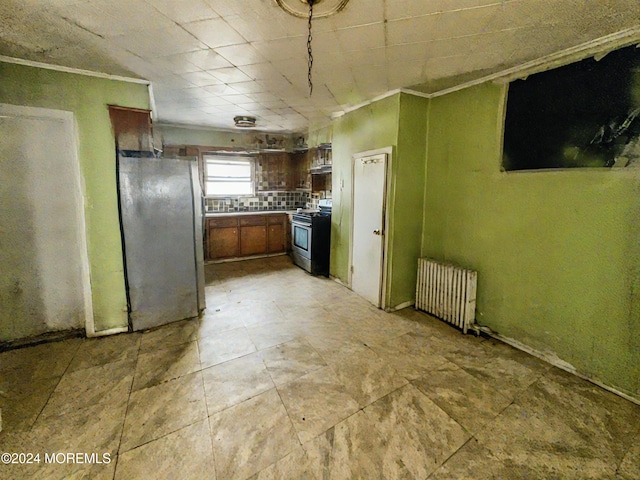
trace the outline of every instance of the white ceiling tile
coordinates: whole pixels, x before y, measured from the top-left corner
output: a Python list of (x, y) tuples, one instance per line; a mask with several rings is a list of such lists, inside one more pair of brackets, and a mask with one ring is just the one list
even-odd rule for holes
[(278, 108), (275, 103), (283, 102), (286, 106), (286, 102), (271, 93), (265, 92), (261, 92), (259, 93), (255, 93), (247, 94), (245, 95), (253, 101), (258, 102), (270, 108)]
[(193, 72), (200, 70), (198, 67), (187, 61), (184, 57), (185, 54), (176, 54), (168, 56), (151, 58), (150, 57), (149, 62), (156, 70), (166, 73), (168, 72), (178, 74)]
[(383, 22), (338, 30), (336, 33), (339, 40), (342, 51), (349, 51), (381, 48), (385, 47), (385, 28)]
[(197, 22), (187, 23), (181, 26), (201, 41), (211, 48), (219, 47), (244, 43), (247, 41), (222, 18), (216, 18)]
[[(155, 76), (152, 82), (155, 90), (159, 90), (156, 93), (167, 90), (174, 91), (192, 86), (192, 85), (187, 83), (182, 77), (176, 74), (167, 74), (169, 75)], [(176, 94), (179, 95), (183, 95), (183, 91)]]
[[(239, 93), (233, 89), (226, 84), (220, 84), (207, 86), (202, 87), (202, 89), (212, 95), (218, 95), (218, 96), (227, 94), (231, 95)], [(228, 103), (226, 100), (224, 103)]]
[[(116, 36), (124, 33), (135, 32), (145, 28), (162, 29), (171, 27), (174, 23), (152, 6), (142, 1), (120, 0), (110, 0), (106, 2), (98, 0), (90, 0), (90, 4), (93, 4), (102, 14), (102, 18), (98, 20), (103, 27), (106, 27), (102, 34), (105, 36)], [(81, 3), (73, 6), (72, 10), (81, 5), (87, 5), (87, 3)], [(115, 18), (115, 22), (110, 20)]]
[(210, 70), (220, 68), (224, 68), (233, 66), (228, 61), (211, 49), (204, 49), (185, 53), (182, 54), (182, 58), (195, 66), (200, 70)]
[(286, 129), (313, 124), (327, 124), (329, 114), (398, 87), (412, 87), (430, 92), (531, 60), (638, 25), (640, 3), (636, 0), (373, 0), (351, 1), (341, 13), (329, 18), (316, 18), (313, 23), (314, 93), (309, 97), (307, 78), (307, 19), (292, 17), (280, 9), (273, 0), (7, 0), (0, 3), (0, 54), (115, 74), (151, 79), (160, 119), (176, 123), (229, 126), (234, 112), (247, 111), (271, 117), (260, 128)]
[(510, 3), (511, 0), (432, 0), (428, 2), (412, 0), (396, 0), (386, 3), (386, 18), (389, 20), (403, 19), (450, 11), (464, 11), (468, 9), (472, 9), (487, 5), (500, 4), (500, 5)]
[(299, 36), (297, 37), (291, 37), (267, 41), (265, 42), (256, 42), (252, 43), (253, 47), (264, 57), (269, 59), (272, 62), (283, 60), (306, 54), (306, 37)]
[(290, 32), (279, 22), (275, 19), (272, 21), (268, 21), (257, 12), (252, 11), (245, 14), (226, 17), (227, 22), (249, 42), (258, 41), (267, 41), (290, 36)]
[(254, 103), (253, 99), (245, 95), (240, 94), (228, 95), (224, 94), (219, 96), (222, 98), (232, 104), (237, 105), (239, 105), (247, 103)]
[[(341, 47), (336, 31), (327, 31), (325, 32), (319, 32), (314, 35), (312, 41), (312, 48), (314, 55), (326, 53), (333, 55), (341, 53)], [(306, 53), (307, 49), (307, 42), (305, 37), (301, 41), (303, 53)]]
[(245, 82), (234, 82), (229, 84), (233, 89), (242, 94), (263, 92), (267, 92), (268, 88), (265, 84), (255, 81), (249, 81)]
[(384, 12), (385, 6), (397, 0), (375, 1), (369, 1), (360, 8), (355, 1), (348, 3), (344, 10), (338, 14), (326, 19), (331, 25), (334, 30), (354, 26), (384, 22)]
[(223, 83), (209, 73), (204, 71), (195, 71), (197, 72), (183, 73), (179, 75), (191, 84), (198, 86), (202, 86), (217, 85)]
[(171, 27), (159, 30), (151, 29), (142, 29), (138, 31), (115, 37), (111, 39), (113, 43), (142, 57), (152, 57), (165, 56), (197, 50), (207, 47), (176, 25)]
[(431, 15), (429, 16), (387, 22), (387, 45), (393, 45), (409, 43), (417, 43), (431, 40), (437, 38), (432, 34), (438, 27), (437, 20), (437, 16)]
[(102, 37), (116, 35), (123, 33), (127, 30), (121, 26), (118, 18), (106, 13), (98, 8), (98, 6), (87, 2), (75, 4), (72, 8), (65, 9), (63, 16), (66, 20), (82, 28)]
[(216, 48), (215, 51), (224, 58), (231, 64), (235, 66), (239, 66), (263, 63), (267, 61), (252, 45), (248, 43), (234, 45)]
[(210, 70), (208, 72), (215, 77), (224, 83), (228, 83), (249, 81), (253, 80), (241, 70), (235, 67), (228, 67), (230, 68), (225, 68)]
[(258, 81), (263, 81), (269, 83), (273, 80), (277, 81), (282, 79), (282, 75), (278, 69), (274, 65), (270, 63), (262, 63), (260, 64), (248, 65), (237, 67), (249, 77), (254, 79)]
[(218, 15), (207, 3), (202, 0), (145, 0), (167, 17), (179, 24), (209, 19), (218, 17)]
[(208, 105), (206, 106), (202, 106), (198, 108), (205, 113), (210, 114), (222, 113), (222, 110), (216, 106), (212, 106)]

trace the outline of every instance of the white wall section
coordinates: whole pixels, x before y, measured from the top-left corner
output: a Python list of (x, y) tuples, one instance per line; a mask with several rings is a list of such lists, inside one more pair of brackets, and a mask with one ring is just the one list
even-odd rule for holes
[(53, 110), (0, 105), (0, 178), (12, 180), (0, 182), (0, 330), (0, 342), (12, 341), (49, 332), (92, 326), (92, 311), (81, 177), (78, 162), (73, 113)]

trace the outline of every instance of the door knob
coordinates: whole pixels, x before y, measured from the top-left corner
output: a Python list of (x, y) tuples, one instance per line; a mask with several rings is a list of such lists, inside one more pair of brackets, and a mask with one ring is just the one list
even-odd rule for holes
[(377, 235), (381, 235), (381, 231), (379, 229), (375, 229), (373, 232), (373, 234)]

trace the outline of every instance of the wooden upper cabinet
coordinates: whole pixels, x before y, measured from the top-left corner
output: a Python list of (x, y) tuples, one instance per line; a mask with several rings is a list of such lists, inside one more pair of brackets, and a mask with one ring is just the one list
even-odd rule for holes
[(306, 189), (311, 188), (311, 177), (310, 173), (311, 161), (311, 156), (309, 152), (302, 152), (300, 153), (295, 153), (291, 155), (292, 184), (293, 188), (301, 188)]
[(261, 153), (258, 158), (257, 179), (257, 191), (289, 190), (295, 187), (294, 179), (293, 162), (290, 154), (285, 152), (279, 152), (275, 153)]
[(124, 150), (153, 152), (153, 143), (151, 117), (149, 110), (138, 109), (109, 105), (109, 113), (113, 129), (117, 150)]

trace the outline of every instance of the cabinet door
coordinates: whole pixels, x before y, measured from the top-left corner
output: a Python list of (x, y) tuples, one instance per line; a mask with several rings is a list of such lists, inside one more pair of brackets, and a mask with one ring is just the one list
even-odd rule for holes
[(209, 229), (209, 258), (212, 259), (238, 256), (238, 227), (217, 227)]
[(240, 243), (241, 255), (252, 255), (263, 254), (267, 252), (267, 226), (244, 226), (240, 228)]
[(268, 240), (268, 253), (277, 253), (285, 251), (285, 239), (286, 237), (285, 233), (283, 223), (269, 225)]

